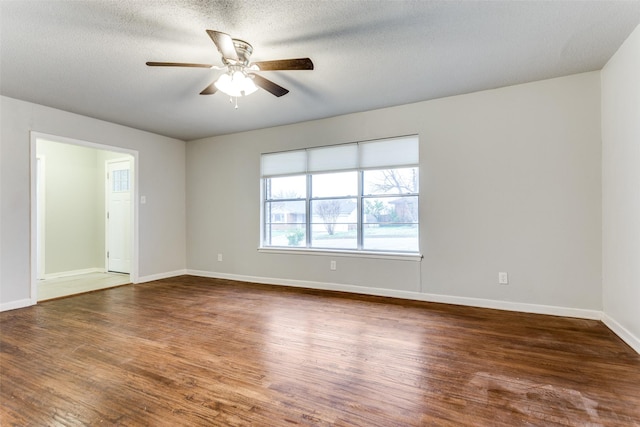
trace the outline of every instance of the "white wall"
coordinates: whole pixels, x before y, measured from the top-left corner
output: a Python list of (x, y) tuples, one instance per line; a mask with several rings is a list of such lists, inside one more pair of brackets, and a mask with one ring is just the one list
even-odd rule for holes
[(0, 310), (18, 307), (30, 304), (30, 131), (38, 132), (138, 151), (139, 155), (139, 194), (147, 197), (147, 203), (139, 206), (139, 274), (142, 280), (185, 269), (185, 142), (102, 121), (6, 97), (0, 97), (0, 107), (2, 114), (0, 141), (0, 168), (2, 191), (0, 210), (0, 251), (1, 255), (0, 288)]
[[(406, 290), (414, 297), (525, 310), (596, 316), (601, 307), (601, 267), (600, 80), (599, 71), (578, 75), (333, 118), (188, 142), (187, 147), (187, 266), (193, 273), (270, 282), (308, 284), (318, 287), (360, 289), (373, 293), (401, 295)], [(259, 162), (261, 153), (298, 148), (357, 141), (410, 134), (420, 134), (421, 242), (423, 262), (338, 257), (338, 270), (329, 271), (329, 257), (318, 255), (285, 255), (259, 252)], [(497, 271), (508, 271), (511, 280), (508, 286), (497, 285)], [(216, 254), (223, 253), (223, 262), (216, 261)]]
[(602, 136), (603, 242), (603, 300), (606, 323), (640, 353), (640, 76), (640, 25), (625, 42), (602, 70)]
[(45, 183), (45, 274), (63, 273), (71, 271), (104, 267), (104, 258), (99, 248), (99, 238), (100, 223), (97, 210), (100, 181), (97, 172), (96, 149), (47, 141), (38, 141), (37, 154), (44, 157), (45, 165), (44, 177)]

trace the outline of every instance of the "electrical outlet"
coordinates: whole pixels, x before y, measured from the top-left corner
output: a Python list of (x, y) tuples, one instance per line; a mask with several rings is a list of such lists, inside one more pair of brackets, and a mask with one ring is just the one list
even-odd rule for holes
[(220, 262), (223, 261), (223, 256), (220, 252), (217, 256), (217, 260)]
[(498, 275), (498, 283), (502, 285), (507, 285), (508, 283), (508, 276), (507, 272), (499, 272)]
[(336, 270), (337, 267), (336, 262), (335, 260), (331, 260), (330, 263), (330, 270)]

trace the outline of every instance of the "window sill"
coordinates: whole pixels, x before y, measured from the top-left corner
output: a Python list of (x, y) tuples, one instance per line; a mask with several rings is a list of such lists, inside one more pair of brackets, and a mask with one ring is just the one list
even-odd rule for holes
[(334, 250), (328, 249), (316, 249), (304, 248), (298, 249), (278, 247), (260, 247), (257, 252), (264, 253), (294, 255), (309, 255), (339, 257), (347, 257), (362, 258), (381, 259), (418, 262), (422, 260), (423, 255), (418, 253), (399, 253), (365, 251)]

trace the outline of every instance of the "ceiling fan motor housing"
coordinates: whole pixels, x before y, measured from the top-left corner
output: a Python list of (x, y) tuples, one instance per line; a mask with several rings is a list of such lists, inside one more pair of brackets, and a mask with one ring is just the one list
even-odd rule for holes
[[(233, 44), (237, 54), (239, 60), (239, 64), (245, 65), (245, 67), (249, 65), (250, 57), (253, 51), (252, 45), (245, 41), (238, 39), (233, 39)], [(228, 61), (223, 58), (223, 62), (225, 62), (225, 65), (229, 65)]]

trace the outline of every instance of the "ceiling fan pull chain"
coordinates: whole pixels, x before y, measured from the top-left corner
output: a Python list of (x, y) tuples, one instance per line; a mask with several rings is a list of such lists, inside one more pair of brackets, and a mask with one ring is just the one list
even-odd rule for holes
[(232, 102), (233, 104), (234, 100), (235, 97), (235, 108), (237, 111), (238, 107), (238, 100), (237, 102), (238, 97), (236, 97), (230, 96), (229, 101), (231, 104)]

